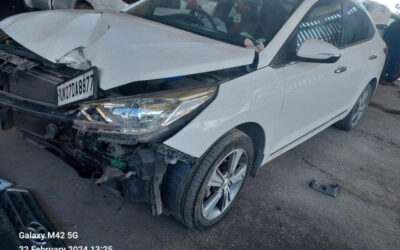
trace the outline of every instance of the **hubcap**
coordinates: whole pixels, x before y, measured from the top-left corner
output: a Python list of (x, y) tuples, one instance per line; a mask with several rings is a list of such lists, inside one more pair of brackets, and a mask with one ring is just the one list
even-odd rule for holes
[(246, 173), (248, 165), (248, 157), (246, 151), (242, 149), (236, 149), (228, 154), (218, 165), (211, 177), (207, 185), (207, 189), (203, 198), (202, 213), (204, 218), (211, 220), (215, 219), (225, 211), (236, 197), (243, 183)]
[(356, 106), (353, 112), (353, 116), (352, 117), (351, 122), (353, 126), (357, 125), (361, 118), (364, 111), (368, 104), (369, 98), (371, 92), (371, 88), (369, 87), (367, 88), (366, 88), (357, 102)]

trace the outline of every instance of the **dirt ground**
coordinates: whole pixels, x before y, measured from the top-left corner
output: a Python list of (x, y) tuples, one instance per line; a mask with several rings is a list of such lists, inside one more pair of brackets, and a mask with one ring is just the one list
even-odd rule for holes
[[(169, 216), (152, 217), (148, 206), (125, 201), (100, 187), (95, 186), (93, 181), (79, 178), (73, 169), (51, 154), (24, 141), (18, 131), (0, 132), (0, 177), (13, 181), (19, 187), (31, 189), (59, 231), (79, 232), (79, 239), (65, 242), (69, 245), (86, 245), (91, 246), (110, 245), (117, 249), (204, 249), (246, 248), (252, 249), (400, 249), (400, 155), (400, 118), (396, 114), (383, 112), (384, 108), (370, 107), (358, 128), (350, 133), (331, 128), (325, 131), (265, 166), (260, 172), (258, 178), (248, 181), (236, 205), (222, 223), (207, 232), (195, 232), (188, 230)], [(323, 183), (338, 183), (344, 187), (337, 198), (328, 197), (309, 188), (307, 183), (314, 178)], [(377, 97), (386, 98), (385, 94), (377, 93)], [(392, 88), (394, 92), (400, 89)]]

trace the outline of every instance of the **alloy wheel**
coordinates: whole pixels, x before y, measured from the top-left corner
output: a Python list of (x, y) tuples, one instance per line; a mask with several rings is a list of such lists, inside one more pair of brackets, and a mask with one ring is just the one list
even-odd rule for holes
[(222, 161), (217, 166), (207, 184), (207, 189), (203, 198), (202, 213), (204, 218), (210, 221), (215, 219), (226, 211), (237, 195), (244, 181), (248, 165), (248, 157), (246, 151), (242, 149), (235, 149), (226, 155)]

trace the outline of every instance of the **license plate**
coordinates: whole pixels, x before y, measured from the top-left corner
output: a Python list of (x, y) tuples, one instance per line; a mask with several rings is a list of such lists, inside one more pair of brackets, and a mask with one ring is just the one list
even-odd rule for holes
[(63, 83), (57, 86), (58, 106), (62, 106), (86, 99), (90, 98), (90, 97), (94, 96), (96, 86), (94, 80), (94, 68), (75, 78)]

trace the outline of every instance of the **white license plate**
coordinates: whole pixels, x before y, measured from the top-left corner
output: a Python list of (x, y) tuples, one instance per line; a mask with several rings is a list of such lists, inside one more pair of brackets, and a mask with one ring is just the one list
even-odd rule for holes
[(94, 94), (95, 89), (94, 82), (94, 71), (93, 69), (75, 78), (61, 84), (57, 86), (58, 106), (61, 106), (72, 103), (92, 97)]

